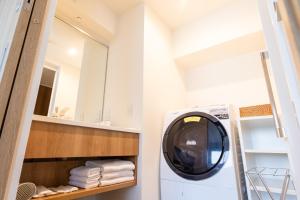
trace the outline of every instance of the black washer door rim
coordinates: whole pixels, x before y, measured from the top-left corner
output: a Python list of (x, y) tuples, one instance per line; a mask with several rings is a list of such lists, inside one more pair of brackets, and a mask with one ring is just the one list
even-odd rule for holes
[[(218, 119), (206, 113), (200, 112), (191, 112), (182, 115), (176, 118), (168, 127), (163, 138), (162, 150), (163, 150), (164, 157), (167, 163), (172, 170), (178, 175), (183, 178), (190, 180), (200, 180), (208, 178), (214, 175), (219, 172), (226, 162), (228, 158), (229, 150), (229, 140), (228, 136), (224, 127)], [(180, 163), (176, 165), (169, 156), (168, 153), (168, 149), (167, 145), (170, 131), (174, 125), (178, 122), (183, 119), (192, 116), (199, 116), (200, 118), (204, 118), (206, 119), (215, 126), (215, 131), (216, 133), (216, 129), (222, 141), (218, 148), (222, 150), (217, 162), (215, 164), (204, 171), (199, 172), (195, 173), (187, 172), (184, 170), (177, 167)]]

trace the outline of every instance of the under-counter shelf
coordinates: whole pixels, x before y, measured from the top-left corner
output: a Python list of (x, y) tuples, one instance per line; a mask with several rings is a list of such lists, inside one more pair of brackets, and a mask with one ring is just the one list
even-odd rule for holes
[(115, 190), (117, 190), (131, 187), (136, 186), (137, 183), (135, 179), (134, 181), (130, 181), (122, 183), (106, 186), (100, 186), (95, 188), (87, 189), (80, 189), (76, 191), (68, 193), (60, 194), (45, 197), (37, 198), (34, 199), (38, 200), (69, 200), (81, 198), (98, 194)]

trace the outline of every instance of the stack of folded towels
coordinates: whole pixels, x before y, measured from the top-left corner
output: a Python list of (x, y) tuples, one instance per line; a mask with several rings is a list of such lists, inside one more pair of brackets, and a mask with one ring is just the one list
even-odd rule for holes
[(100, 168), (98, 167), (81, 166), (76, 168), (75, 168), (70, 171), (69, 184), (73, 186), (76, 186), (82, 188), (87, 188), (85, 189), (97, 187), (99, 185), (100, 173)]
[(134, 180), (134, 172), (135, 166), (133, 162), (129, 161), (114, 159), (112, 160), (102, 160), (90, 161), (86, 161), (86, 166), (92, 168), (100, 168), (100, 172), (101, 172), (100, 176), (99, 185), (102, 186), (110, 185)]

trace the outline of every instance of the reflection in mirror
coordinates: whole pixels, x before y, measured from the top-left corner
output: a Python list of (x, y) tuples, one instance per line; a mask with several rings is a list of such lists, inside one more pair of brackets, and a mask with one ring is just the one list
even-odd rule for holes
[(46, 57), (35, 109), (34, 114), (74, 120), (96, 123), (102, 121), (107, 64), (108, 47), (96, 41), (70, 25), (55, 17), (53, 24), (48, 43)]
[(37, 96), (36, 104), (34, 112), (35, 114), (40, 115), (47, 116), (49, 112), (50, 112), (53, 110), (52, 106), (50, 106), (51, 101), (51, 97), (52, 97), (56, 96), (51, 94), (55, 94), (55, 89), (54, 89), (56, 85), (55, 83), (57, 75), (57, 71), (47, 67), (46, 65), (43, 69), (42, 75), (38, 92), (38, 98)]

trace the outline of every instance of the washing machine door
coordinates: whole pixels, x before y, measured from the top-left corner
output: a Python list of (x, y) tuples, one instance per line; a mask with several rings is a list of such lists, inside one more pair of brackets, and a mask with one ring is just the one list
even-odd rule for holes
[(163, 154), (170, 168), (177, 174), (185, 179), (194, 180), (200, 180), (208, 178), (216, 174), (224, 165), (228, 157), (229, 147), (229, 139), (225, 129), (219, 120), (215, 117), (203, 112), (191, 112), (180, 116), (171, 123), (167, 129), (163, 139)]

